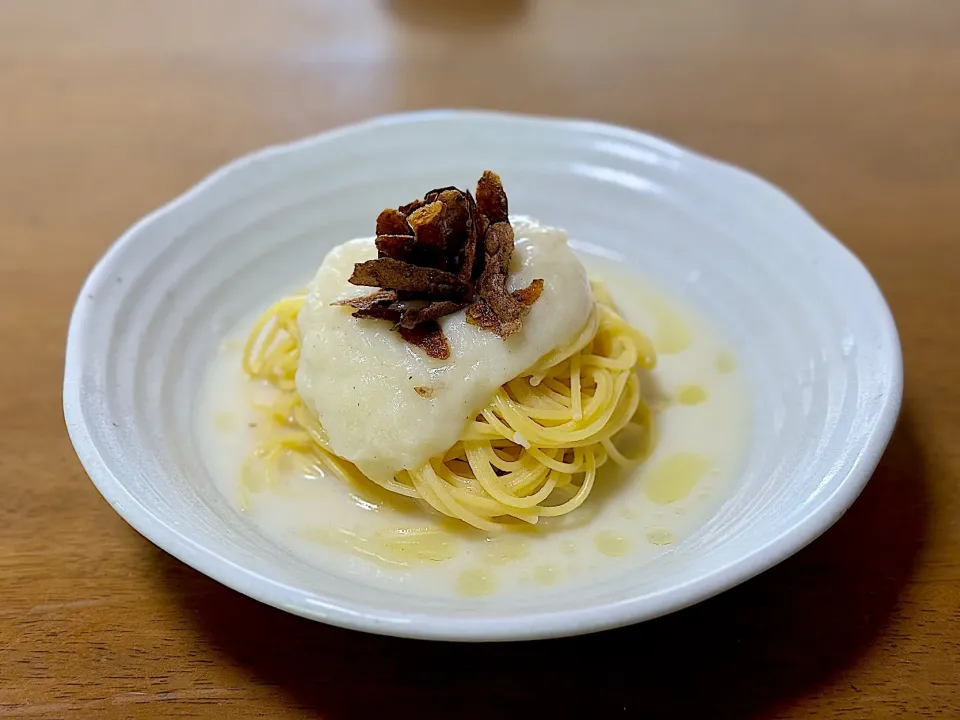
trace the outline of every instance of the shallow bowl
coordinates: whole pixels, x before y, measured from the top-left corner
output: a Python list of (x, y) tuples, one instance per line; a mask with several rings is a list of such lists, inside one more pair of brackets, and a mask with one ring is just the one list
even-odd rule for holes
[[(473, 112), (441, 111), (383, 117), (249, 155), (228, 165), (127, 231), (95, 267), (79, 295), (69, 330), (64, 388), (64, 417), (77, 454), (97, 487), (113, 508), (144, 536), (182, 561), (231, 588), (283, 610), (339, 626), (398, 636), (455, 640), (507, 640), (573, 635), (642, 621), (693, 604), (750, 578), (799, 550), (835, 522), (863, 489), (890, 437), (901, 402), (902, 362), (895, 325), (879, 290), (861, 263), (785, 194), (756, 176), (642, 133), (599, 123)], [(697, 309), (734, 348), (753, 395), (749, 455), (732, 495), (701, 529), (644, 568), (601, 583), (532, 598), (426, 598), (388, 592), (309, 566), (265, 538), (220, 495), (201, 458), (194, 418), (201, 379), (225, 334), (238, 322), (309, 277), (328, 249), (347, 238), (370, 234), (376, 213), (440, 185), (468, 186), (486, 167), (498, 170), (509, 190), (512, 210), (567, 229), (577, 241), (617, 260)]]

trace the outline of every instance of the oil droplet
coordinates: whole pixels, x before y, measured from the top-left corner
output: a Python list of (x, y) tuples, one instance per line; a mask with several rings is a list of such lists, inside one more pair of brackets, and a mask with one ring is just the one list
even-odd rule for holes
[(540, 585), (547, 586), (553, 585), (557, 579), (557, 572), (555, 568), (551, 566), (540, 566), (535, 569), (533, 576), (535, 582)]
[(324, 528), (308, 528), (297, 533), (300, 538), (346, 551), (380, 565), (396, 567), (409, 567), (415, 563), (443, 562), (455, 556), (458, 550), (456, 537), (445, 533), (441, 530), (428, 528), (399, 528), (391, 530), (379, 530), (370, 535), (345, 528), (328, 529)]
[(522, 559), (528, 555), (530, 550), (528, 542), (521, 538), (508, 535), (488, 539), (484, 556), (491, 564), (504, 564)]
[(649, 309), (653, 315), (656, 325), (653, 340), (657, 352), (664, 354), (677, 354), (688, 348), (692, 342), (690, 330), (682, 317), (664, 301), (658, 298), (649, 298)]
[(719, 351), (716, 357), (716, 364), (718, 371), (725, 374), (732, 373), (736, 368), (736, 360), (730, 352), (726, 351)]
[(459, 594), (466, 596), (477, 597), (491, 594), (495, 589), (495, 583), (489, 570), (482, 568), (473, 568), (461, 572), (458, 577), (456, 583), (456, 589)]
[(236, 417), (234, 413), (230, 411), (220, 411), (213, 413), (212, 421), (214, 426), (218, 431), (225, 432), (230, 432), (234, 427), (236, 421)]
[(428, 562), (442, 562), (450, 559), (458, 553), (458, 537), (443, 530), (426, 527), (424, 528), (401, 528), (377, 531), (371, 539), (371, 543), (378, 545), (382, 552), (405, 559)]
[(706, 391), (702, 386), (696, 385), (685, 385), (678, 388), (677, 395), (677, 399), (681, 404), (690, 406), (700, 404), (706, 401), (708, 396)]
[(244, 349), (245, 343), (243, 340), (235, 339), (224, 340), (220, 345), (220, 351), (224, 353), (236, 353), (240, 352)]
[(636, 509), (630, 506), (622, 506), (619, 511), (619, 515), (624, 519), (631, 520), (636, 518)]
[(660, 504), (668, 504), (682, 499), (688, 495), (693, 488), (712, 468), (712, 462), (701, 454), (685, 452), (669, 456), (648, 471), (643, 479), (644, 492), (651, 501)]
[(245, 488), (241, 487), (238, 494), (239, 496), (239, 504), (241, 513), (245, 514), (251, 512), (252, 508), (252, 503), (249, 492)]
[(595, 538), (595, 544), (597, 548), (602, 554), (613, 557), (619, 557), (628, 553), (630, 548), (628, 540), (620, 535), (611, 531), (602, 531)]
[(674, 534), (665, 529), (659, 528), (649, 530), (646, 536), (648, 541), (652, 544), (660, 546), (671, 545), (675, 540)]

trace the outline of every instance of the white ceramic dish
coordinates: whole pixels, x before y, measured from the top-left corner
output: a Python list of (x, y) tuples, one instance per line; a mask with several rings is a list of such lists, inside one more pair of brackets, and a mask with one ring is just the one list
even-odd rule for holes
[[(902, 394), (901, 354), (894, 323), (880, 292), (864, 267), (790, 198), (755, 176), (635, 131), (595, 123), (471, 112), (439, 111), (381, 118), (240, 158), (134, 226), (114, 245), (91, 273), (76, 303), (67, 344), (63, 407), (69, 432), (82, 463), (105, 499), (139, 532), (176, 557), (218, 581), (270, 605), (322, 622), (384, 634), (450, 640), (507, 640), (571, 635), (634, 623), (685, 607), (748, 579), (799, 550), (835, 522), (861, 492), (892, 433)], [(237, 321), (310, 276), (326, 249), (348, 238), (370, 233), (376, 212), (442, 184), (467, 185), (487, 167), (502, 174), (514, 209), (568, 229), (571, 236), (631, 266), (696, 307), (729, 339), (754, 391), (753, 436), (747, 464), (734, 494), (702, 529), (643, 570), (606, 582), (534, 599), (429, 599), (386, 592), (313, 569), (266, 540), (220, 496), (200, 459), (193, 416), (200, 380), (222, 337)]]

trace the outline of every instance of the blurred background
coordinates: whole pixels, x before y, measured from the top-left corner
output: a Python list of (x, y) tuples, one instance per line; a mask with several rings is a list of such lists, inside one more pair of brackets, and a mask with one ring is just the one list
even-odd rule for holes
[(597, 118), (644, 129), (749, 167), (787, 187), (842, 235), (844, 214), (869, 224), (881, 204), (886, 213), (878, 232), (891, 232), (890, 219), (924, 207), (931, 222), (956, 205), (940, 181), (957, 163), (960, 16), (955, 3), (932, 0), (777, 1), (757, 0), (458, 0), (20, 0), (5, 0), (0, 17), (0, 158), (17, 173), (4, 172), (0, 211), (6, 216), (34, 212), (68, 196), (69, 206), (50, 214), (76, 230), (88, 214), (116, 214), (114, 231), (240, 152), (384, 112), (442, 106), (473, 107)]

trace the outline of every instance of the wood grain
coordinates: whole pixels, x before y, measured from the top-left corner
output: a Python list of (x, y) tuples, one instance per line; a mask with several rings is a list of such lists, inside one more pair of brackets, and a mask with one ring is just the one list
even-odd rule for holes
[[(0, 335), (4, 349), (0, 388), (0, 717), (61, 718), (195, 717), (284, 718), (556, 716), (821, 718), (960, 717), (960, 395), (957, 374), (960, 339), (960, 4), (946, 0), (635, 0), (296, 1), (292, 0), (6, 0), (0, 12)], [(60, 408), (64, 341), (71, 304), (87, 271), (112, 240), (133, 221), (238, 153), (383, 112), (440, 105), (588, 116), (649, 130), (752, 169), (786, 188), (862, 258), (878, 279), (897, 317), (906, 357), (906, 393), (900, 425), (872, 482), (847, 516), (812, 546), (763, 576), (698, 607), (637, 627), (579, 639), (515, 645), (460, 646), (383, 639), (312, 624), (257, 604), (184, 567), (139, 536), (111, 511), (85, 476), (65, 435)]]

